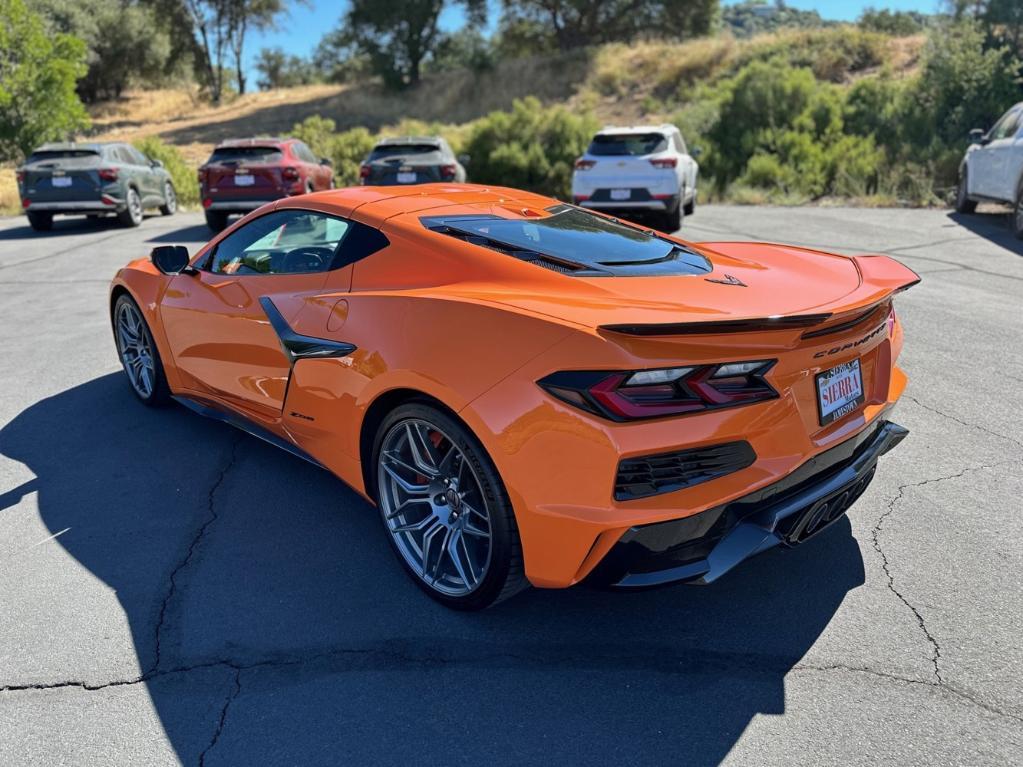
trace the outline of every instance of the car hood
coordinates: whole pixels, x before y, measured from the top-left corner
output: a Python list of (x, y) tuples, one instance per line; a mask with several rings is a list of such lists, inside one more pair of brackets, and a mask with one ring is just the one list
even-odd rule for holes
[(533, 313), (543, 314), (591, 328), (647, 328), (639, 334), (668, 334), (680, 325), (805, 317), (822, 321), (833, 315), (869, 306), (920, 279), (912, 271), (886, 256), (850, 257), (790, 246), (758, 243), (715, 242), (689, 246), (708, 257), (713, 269), (709, 274), (645, 277), (571, 277), (545, 282), (543, 288), (531, 293), (513, 289), (497, 294), (490, 290), (489, 299)]

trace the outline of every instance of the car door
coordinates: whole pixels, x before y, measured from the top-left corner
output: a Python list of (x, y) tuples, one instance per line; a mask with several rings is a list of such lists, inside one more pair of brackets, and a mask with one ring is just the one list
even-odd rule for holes
[(982, 146), (970, 154), (970, 193), (999, 200), (1013, 200), (1015, 190), (1007, 192), (1008, 157), (1012, 147), (1019, 124), (1021, 109), (1016, 106), (1005, 114), (988, 133)]
[[(254, 219), (221, 240), (197, 262), (197, 273), (176, 275), (163, 298), (160, 311), (164, 330), (183, 385), (194, 392), (213, 396), (252, 415), (270, 420), (280, 417), (293, 361), (282, 348), (281, 327), (294, 327), (305, 306), (303, 299), (324, 289), (350, 223), (344, 219), (308, 210), (284, 209)], [(331, 279), (331, 290), (350, 288), (350, 269), (346, 283)]]

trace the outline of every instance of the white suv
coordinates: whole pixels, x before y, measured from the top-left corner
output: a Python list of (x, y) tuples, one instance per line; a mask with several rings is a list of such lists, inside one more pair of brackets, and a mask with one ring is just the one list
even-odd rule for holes
[(672, 233), (679, 229), (684, 215), (693, 213), (697, 195), (698, 164), (688, 151), (678, 128), (668, 123), (657, 126), (606, 127), (596, 134), (585, 154), (575, 162), (572, 184), (573, 201), (579, 206), (609, 212), (652, 212), (657, 214), (664, 230)]
[(1012, 228), (1016, 237), (1023, 239), (1023, 102), (1012, 107), (986, 134), (978, 128), (970, 132), (971, 143), (960, 166), (960, 176), (955, 209), (961, 213), (973, 213), (979, 200), (1013, 204)]

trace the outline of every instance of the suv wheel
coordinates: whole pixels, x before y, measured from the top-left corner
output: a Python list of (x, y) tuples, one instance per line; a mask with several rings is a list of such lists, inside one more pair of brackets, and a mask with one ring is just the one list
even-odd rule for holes
[(666, 233), (671, 234), (677, 231), (681, 228), (684, 217), (684, 212), (682, 202), (680, 197), (678, 205), (674, 209), (663, 214), (663, 229)]
[(205, 219), (208, 227), (212, 232), (217, 233), (223, 230), (227, 224), (227, 214), (222, 211), (211, 211), (207, 210), (205, 213)]
[(28, 221), (32, 229), (36, 231), (51, 231), (53, 223), (53, 216), (51, 213), (29, 212), (27, 214)]
[(126, 197), (125, 209), (117, 214), (119, 222), (124, 226), (129, 227), (137, 227), (142, 223), (143, 217), (143, 209), (141, 199), (137, 191), (133, 188), (129, 188)]
[(957, 187), (955, 206), (956, 211), (962, 214), (970, 214), (974, 213), (977, 207), (977, 202), (969, 198), (968, 193), (968, 167), (964, 165), (960, 174), (959, 183)]
[(692, 196), (690, 201), (684, 205), (683, 211), (685, 216), (690, 216), (694, 214), (697, 200), (697, 190), (694, 188), (692, 191)]
[(1019, 239), (1023, 239), (1023, 184), (1021, 184), (1017, 194), (1012, 216), (1012, 227), (1014, 235)]
[(376, 497), (388, 538), (404, 569), (421, 589), (438, 602), (455, 609), (479, 611), (526, 588), (521, 547), (511, 504), (500, 476), (480, 443), (463, 424), (426, 403), (409, 403), (398, 408), (387, 417), (376, 435), (373, 463), (376, 473)]
[(165, 216), (173, 215), (177, 209), (177, 202), (176, 193), (171, 182), (167, 181), (164, 186), (164, 203), (160, 208), (161, 214)]

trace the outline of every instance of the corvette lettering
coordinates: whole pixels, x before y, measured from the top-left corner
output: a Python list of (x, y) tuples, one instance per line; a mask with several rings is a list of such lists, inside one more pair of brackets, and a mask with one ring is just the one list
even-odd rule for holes
[(815, 353), (813, 358), (819, 358), (836, 354), (859, 346), (867, 342), (886, 329), (888, 323), (883, 323), (874, 330), (865, 336), (856, 341), (852, 342)]

